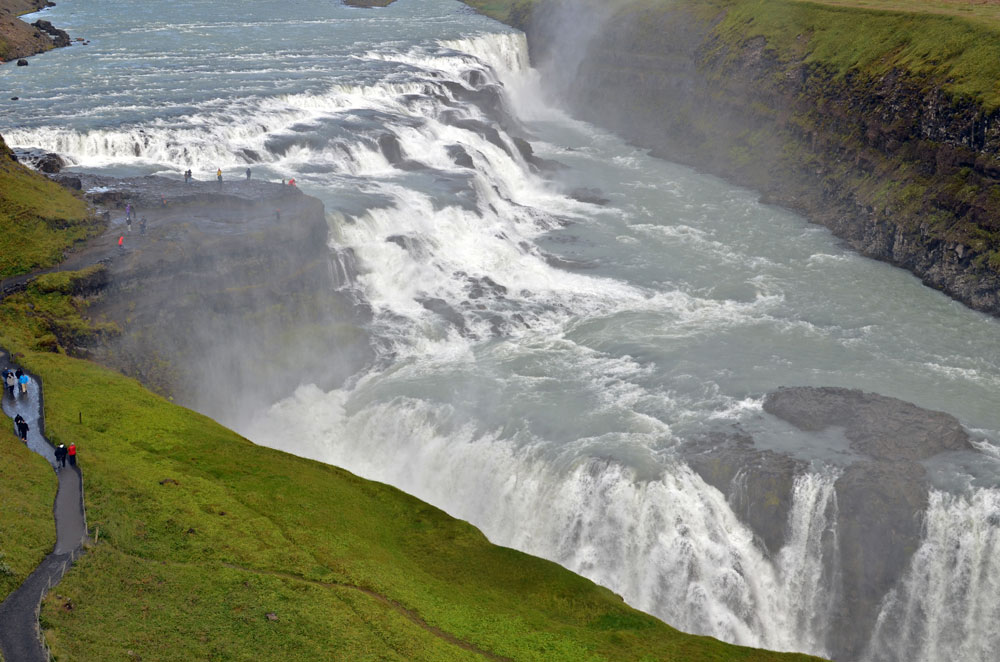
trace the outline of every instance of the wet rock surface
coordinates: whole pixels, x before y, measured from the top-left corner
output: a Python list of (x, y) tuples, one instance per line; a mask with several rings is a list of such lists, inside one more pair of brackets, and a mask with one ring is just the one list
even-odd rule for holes
[[(88, 199), (106, 212), (110, 231), (69, 263), (107, 262), (106, 281), (88, 311), (95, 321), (116, 323), (121, 333), (103, 335), (98, 342), (74, 350), (135, 377), (158, 392), (230, 423), (252, 414), (253, 409), (291, 394), (298, 385), (312, 383), (332, 389), (372, 359), (363, 325), (368, 313), (342, 288), (353, 276), (351, 262), (329, 246), (329, 228), (322, 203), (291, 186), (246, 179), (190, 183), (159, 177), (116, 178), (74, 173)], [(130, 229), (125, 216), (128, 207), (133, 217)]]
[[(820, 433), (831, 428), (842, 428), (854, 454), (836, 479), (836, 554), (826, 560), (825, 576), (836, 578), (828, 589), (834, 604), (827, 645), (835, 660), (855, 660), (863, 654), (884, 595), (897, 583), (922, 540), (922, 518), (927, 506), (930, 486), (926, 469), (920, 462), (952, 451), (973, 450), (967, 433), (952, 415), (925, 409), (891, 397), (849, 389), (826, 387), (793, 387), (770, 392), (765, 398), (763, 410), (807, 433)], [(715, 434), (688, 444), (684, 449), (685, 461), (708, 483), (724, 493), (736, 514), (749, 525), (769, 554), (775, 555), (787, 541), (789, 514), (793, 505), (795, 480), (809, 468), (808, 463), (784, 453), (761, 448), (749, 434), (738, 432)]]
[(780, 389), (767, 395), (763, 407), (765, 411), (791, 423), (803, 431), (816, 431), (833, 426), (843, 426), (852, 448), (874, 459), (890, 461), (917, 460), (925, 459), (939, 453), (956, 450), (973, 450), (967, 433), (955, 417), (945, 413), (926, 410), (904, 401), (877, 394), (842, 388), (797, 387)]

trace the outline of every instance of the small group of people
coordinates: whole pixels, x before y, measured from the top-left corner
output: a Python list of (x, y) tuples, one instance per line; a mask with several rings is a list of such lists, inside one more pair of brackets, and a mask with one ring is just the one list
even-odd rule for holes
[(31, 379), (19, 368), (12, 370), (9, 368), (5, 368), (0, 375), (2, 375), (4, 385), (6, 386), (12, 398), (15, 398), (19, 385), (21, 394), (27, 394), (27, 385)]
[(190, 184), (193, 179), (193, 174), (190, 168), (184, 172), (184, 183), (186, 184)]
[(58, 468), (64, 468), (66, 465), (67, 457), (71, 466), (76, 466), (77, 450), (75, 443), (71, 443), (69, 447), (67, 447), (63, 444), (58, 445), (55, 450), (55, 457), (58, 463)]

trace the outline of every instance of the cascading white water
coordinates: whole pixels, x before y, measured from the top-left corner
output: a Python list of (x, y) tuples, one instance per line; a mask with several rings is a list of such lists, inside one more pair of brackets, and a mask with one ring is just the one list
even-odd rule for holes
[[(749, 645), (823, 654), (837, 566), (835, 474), (826, 468), (796, 478), (784, 547), (768, 558), (722, 496), (679, 460), (678, 446), (706, 431), (761, 419), (760, 394), (785, 383), (829, 383), (884, 392), (955, 412), (987, 428), (996, 428), (986, 403), (1000, 381), (1000, 370), (991, 359), (996, 328), (931, 297), (909, 280), (840, 250), (828, 236), (792, 215), (759, 205), (756, 196), (659, 161), (546, 105), (522, 35), (498, 27), (455, 30), (460, 36), (410, 36), (418, 21), (408, 16), (392, 39), (357, 22), (340, 37), (355, 46), (309, 62), (319, 73), (285, 92), (244, 94), (257, 72), (229, 88), (221, 75), (219, 98), (197, 101), (198, 89), (165, 101), (170, 109), (197, 102), (196, 110), (156, 114), (146, 99), (134, 120), (103, 125), (41, 120), (3, 131), (11, 144), (53, 150), (86, 167), (126, 164), (146, 172), (256, 168), (273, 179), (294, 176), (330, 210), (334, 244), (351, 249), (358, 273), (346, 281), (371, 305), (378, 362), (344, 388), (327, 392), (308, 384), (252, 421), (226, 421), (255, 441), (345, 467), (364, 476), (391, 483), (478, 525), (492, 540), (556, 560), (621, 593), (629, 602), (685, 629)], [(303, 75), (294, 53), (266, 68), (264, 90)], [(447, 0), (421, 0), (365, 17), (427, 11), (437, 31)], [(517, 146), (518, 133), (546, 157), (568, 164), (539, 176)], [(881, 653), (897, 645), (891, 623), (907, 621), (887, 606), (875, 647)], [(967, 583), (981, 605), (998, 573), (989, 565), (986, 581)], [(319, 52), (346, 18), (339, 14), (309, 46)], [(502, 86), (497, 109), (469, 101), (485, 89)], [(272, 31), (298, 43), (310, 27), (299, 21), (292, 32)], [(382, 140), (391, 135), (403, 162), (393, 162)], [(966, 658), (978, 662), (992, 659), (982, 645)], [(930, 591), (916, 588), (898, 599), (907, 604)], [(863, 300), (855, 295), (874, 281), (882, 286)], [(243, 3), (216, 0), (221, 5), (243, 16)], [(599, 189), (596, 195), (571, 195), (575, 187)], [(940, 516), (962, 519), (964, 510), (953, 508)], [(225, 27), (240, 39), (238, 21)]]
[(941, 662), (947, 660), (995, 660), (1000, 647), (1000, 500), (1000, 489), (980, 489), (967, 496), (957, 496), (941, 492), (932, 492), (925, 522), (925, 539), (913, 557), (906, 575), (900, 585), (887, 596), (878, 619), (866, 659), (872, 662)]

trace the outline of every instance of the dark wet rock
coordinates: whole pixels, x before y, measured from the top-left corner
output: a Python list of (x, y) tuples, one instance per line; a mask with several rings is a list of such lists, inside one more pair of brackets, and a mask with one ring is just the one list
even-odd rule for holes
[(468, 83), (471, 88), (476, 89), (486, 84), (486, 77), (480, 70), (472, 70), (463, 74), (463, 79)]
[(405, 159), (393, 165), (397, 168), (406, 171), (418, 171), (431, 169), (425, 163), (411, 159)]
[(474, 163), (472, 158), (462, 146), (458, 145), (449, 145), (446, 149), (448, 155), (457, 166), (471, 169), (474, 168)]
[[(833, 622), (828, 646), (835, 659), (859, 659), (882, 600), (900, 578), (921, 541), (921, 517), (927, 506), (930, 479), (920, 461), (948, 451), (973, 450), (967, 433), (951, 414), (926, 410), (902, 400), (857, 390), (828, 387), (796, 387), (780, 389), (765, 396), (764, 410), (809, 433), (832, 427), (842, 427), (852, 450), (872, 459), (852, 462), (835, 483), (838, 510), (837, 531), (840, 582), (832, 588), (836, 596)], [(745, 516), (755, 531), (764, 524)], [(748, 467), (747, 473), (766, 471), (764, 467)]]
[(462, 103), (475, 105), (488, 117), (498, 122), (504, 127), (513, 128), (517, 126), (517, 122), (513, 118), (506, 105), (502, 86), (494, 84), (485, 84), (471, 89), (460, 83), (452, 81), (442, 81), (441, 85), (448, 91), (455, 100)]
[(419, 298), (418, 302), (426, 309), (438, 315), (453, 325), (462, 335), (467, 332), (465, 321), (460, 312), (454, 309), (452, 306), (442, 299), (433, 297)]
[(22, 58), (17, 60), (16, 65), (20, 67), (24, 66), (28, 66), (28, 64), (29, 64), (27, 60)]
[(785, 541), (788, 517), (792, 503), (792, 494), (795, 478), (807, 469), (806, 463), (772, 451), (756, 449), (751, 438), (740, 434), (716, 434), (685, 447), (684, 456), (689, 465), (707, 483), (719, 489), (726, 497), (734, 511), (754, 532), (770, 554), (776, 554)]
[(584, 187), (571, 190), (568, 194), (572, 198), (581, 202), (602, 206), (608, 205), (611, 201), (604, 196), (600, 190), (595, 188)]
[(513, 157), (510, 148), (503, 140), (498, 129), (483, 122), (478, 120), (462, 118), (457, 112), (447, 111), (441, 114), (441, 120), (453, 126), (464, 129), (477, 134), (489, 142), (502, 149), (507, 153)]
[(842, 388), (793, 387), (780, 389), (767, 395), (763, 406), (764, 410), (806, 431), (818, 431), (830, 426), (843, 426), (852, 448), (873, 458), (891, 461), (925, 459), (941, 452), (957, 450), (974, 450), (969, 441), (969, 436), (955, 417), (945, 413), (926, 410), (907, 402), (877, 394)]
[(54, 44), (58, 47), (64, 47), (70, 45), (71, 40), (68, 34), (64, 31), (54, 27), (49, 21), (43, 20), (36, 20), (32, 25), (50, 36)]
[(403, 161), (402, 149), (397, 136), (391, 133), (387, 133), (379, 136), (377, 141), (379, 148), (383, 155), (390, 164), (396, 165)]
[[(329, 246), (329, 229), (323, 204), (296, 188), (258, 180), (190, 183), (159, 177), (117, 178), (80, 174), (87, 198), (109, 210), (113, 228), (118, 228), (125, 237), (126, 253), (112, 252), (107, 284), (88, 310), (91, 315), (117, 324), (121, 332), (83, 348), (93, 358), (138, 379), (154, 390), (232, 424), (254, 410), (289, 394), (301, 383), (313, 383), (324, 389), (335, 388), (372, 359), (372, 349), (362, 327), (369, 314), (343, 285), (354, 277), (353, 254)], [(146, 234), (125, 230), (123, 209), (128, 204), (149, 223)]]
[(394, 0), (342, 0), (344, 5), (360, 8), (378, 8), (385, 7), (396, 1)]
[(245, 160), (251, 163), (256, 163), (261, 161), (261, 155), (256, 151), (251, 149), (245, 148), (240, 150), (240, 154), (241, 153)]
[(10, 100), (15, 101), (19, 100), (19, 97), (15, 96), (14, 96), (10, 98)]
[(17, 155), (20, 162), (41, 172), (48, 174), (52, 174), (59, 173), (62, 168), (66, 165), (64, 160), (57, 154), (43, 151), (38, 149), (23, 149), (19, 148), (14, 150)]
[(919, 463), (911, 461), (894, 462), (859, 462), (847, 468), (835, 484), (838, 508), (837, 529), (839, 544), (841, 585), (828, 645), (835, 659), (854, 660), (860, 658), (884, 596), (902, 576), (922, 538), (922, 517), (928, 503), (928, 483), (925, 470)]
[(50, 177), (51, 179), (66, 188), (79, 191), (82, 190), (82, 181), (79, 176), (68, 174), (61, 174)]
[(476, 299), (486, 297), (491, 297), (500, 298), (507, 295), (508, 289), (504, 286), (497, 283), (487, 276), (477, 278), (469, 277), (469, 299)]

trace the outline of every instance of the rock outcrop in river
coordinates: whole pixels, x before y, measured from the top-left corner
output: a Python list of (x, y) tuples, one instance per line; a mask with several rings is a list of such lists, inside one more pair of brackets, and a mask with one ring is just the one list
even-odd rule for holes
[[(967, 433), (952, 415), (923, 409), (898, 399), (841, 388), (800, 387), (780, 389), (767, 395), (763, 410), (806, 432), (820, 432), (832, 427), (842, 428), (853, 454), (836, 480), (836, 566), (825, 569), (832, 584), (827, 589), (835, 601), (827, 644), (835, 660), (857, 660), (868, 640), (883, 596), (897, 583), (921, 541), (923, 513), (926, 509), (930, 484), (922, 461), (950, 451), (973, 450)], [(804, 472), (808, 463), (777, 451), (759, 449), (749, 435), (720, 435), (693, 445), (686, 460), (708, 482), (726, 494), (735, 512), (752, 528), (772, 555), (787, 541), (787, 530), (796, 476)]]

